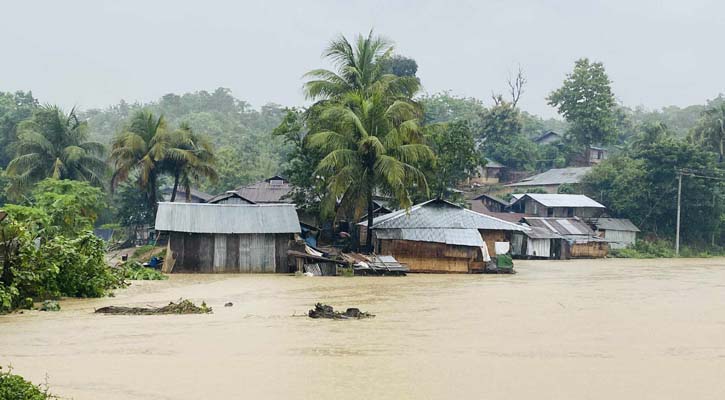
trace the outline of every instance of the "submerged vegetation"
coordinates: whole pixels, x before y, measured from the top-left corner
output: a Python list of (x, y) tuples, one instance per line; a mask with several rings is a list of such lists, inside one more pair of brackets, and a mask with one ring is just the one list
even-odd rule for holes
[(203, 302), (198, 306), (189, 300), (187, 299), (179, 299), (178, 303), (170, 302), (167, 306), (159, 307), (131, 307), (113, 306), (103, 307), (95, 310), (95, 313), (123, 315), (152, 315), (175, 314), (208, 314), (213, 312), (212, 308), (208, 306)]
[(8, 366), (5, 370), (0, 366), (0, 399), (7, 400), (43, 400), (58, 399), (50, 393), (47, 384), (36, 385), (26, 380), (21, 376), (12, 373), (12, 368)]

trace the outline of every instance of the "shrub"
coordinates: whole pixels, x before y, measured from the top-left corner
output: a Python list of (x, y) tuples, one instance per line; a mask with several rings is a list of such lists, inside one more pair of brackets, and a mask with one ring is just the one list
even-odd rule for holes
[(119, 272), (122, 279), (135, 280), (165, 280), (169, 278), (159, 271), (151, 268), (145, 267), (140, 263), (136, 261), (130, 261), (120, 265)]
[(624, 249), (613, 250), (610, 254), (614, 257), (623, 258), (670, 258), (675, 257), (674, 245), (670, 242), (665, 240), (656, 240), (652, 241), (644, 240), (638, 240), (635, 244)]
[(56, 397), (49, 394), (48, 389), (45, 385), (35, 385), (21, 377), (22, 376), (12, 374), (12, 370), (10, 367), (4, 372), (0, 366), (0, 399), (7, 400), (42, 400), (55, 399)]

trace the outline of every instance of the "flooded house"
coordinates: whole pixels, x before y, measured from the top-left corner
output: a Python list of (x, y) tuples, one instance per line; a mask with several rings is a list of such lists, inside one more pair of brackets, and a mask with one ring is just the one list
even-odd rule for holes
[(472, 211), (444, 200), (436, 199), (415, 205), (408, 210), (401, 210), (375, 218), (373, 224), (373, 243), (376, 254), (393, 256), (400, 262), (407, 265), (412, 272), (455, 273), (468, 273), (482, 270), (490, 255), (495, 255), (495, 242), (509, 242), (513, 233), (527, 230), (526, 227)]
[(594, 218), (599, 216), (606, 210), (605, 206), (584, 195), (574, 194), (542, 194), (528, 193), (519, 197), (512, 203), (511, 208), (513, 211), (520, 212), (530, 216), (571, 218), (569, 217)]
[(167, 255), (164, 264), (164, 272), (242, 273), (285, 273), (291, 271), (287, 259), (287, 252), (295, 234), (300, 233), (300, 224), (293, 204), (217, 204), (171, 203), (159, 203), (156, 221), (156, 229), (168, 233)]
[(595, 231), (596, 235), (604, 239), (608, 242), (611, 249), (622, 249), (635, 244), (637, 233), (641, 231), (629, 219), (613, 218), (595, 218), (588, 221)]
[[(549, 253), (548, 258), (560, 259), (579, 258), (602, 258), (607, 256), (609, 248), (608, 241), (596, 236), (594, 232), (584, 220), (578, 217), (548, 217), (526, 216), (522, 221), (535, 231), (549, 234)], [(544, 245), (537, 250), (536, 257), (544, 257), (545, 252)], [(546, 240), (546, 237), (531, 237), (535, 233), (525, 232), (532, 240)], [(522, 250), (517, 250), (522, 254)]]

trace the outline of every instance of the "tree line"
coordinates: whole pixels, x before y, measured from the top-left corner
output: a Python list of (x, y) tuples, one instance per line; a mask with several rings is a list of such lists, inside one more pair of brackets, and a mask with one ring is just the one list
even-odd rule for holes
[[(603, 63), (580, 58), (560, 87), (548, 96), (547, 101), (564, 119), (543, 119), (519, 109), (519, 99), (525, 94), (526, 77), (520, 69), (507, 81), (509, 92), (492, 94), (489, 105), (478, 99), (458, 97), (447, 92), (430, 95), (421, 94), (416, 61), (394, 52), (392, 42), (371, 32), (349, 40), (343, 36), (334, 39), (322, 53), (334, 68), (313, 70), (305, 75), (304, 91), (311, 104), (307, 107), (285, 108), (270, 103), (258, 110), (232, 96), (228, 89), (168, 95), (148, 104), (121, 103), (104, 109), (65, 111), (56, 106), (39, 104), (30, 92), (0, 93), (0, 202), (28, 203), (35, 185), (47, 178), (76, 180), (104, 189), (114, 210), (102, 212), (98, 221), (135, 225), (152, 223), (161, 186), (170, 187), (172, 199), (180, 188), (188, 195), (193, 187), (216, 194), (281, 172), (293, 185), (292, 199), (303, 209), (319, 214), (323, 219), (372, 217), (373, 198), (385, 198), (401, 209), (434, 196), (462, 201), (456, 186), (477, 174), (490, 159), (513, 170), (533, 172), (570, 165), (592, 146), (606, 145), (614, 157), (595, 168), (582, 190), (601, 201), (618, 215), (631, 218), (653, 234), (671, 235), (672, 218), (667, 207), (653, 211), (655, 193), (672, 193), (663, 189), (672, 185), (674, 168), (692, 168), (719, 176), (722, 172), (725, 102), (721, 96), (700, 105), (683, 108), (669, 107), (656, 111), (629, 108), (617, 103)], [(706, 235), (686, 234), (694, 240), (715, 242), (722, 239), (722, 184), (712, 182), (685, 190), (700, 197), (686, 204), (686, 214), (709, 222)], [(641, 185), (640, 198), (616, 189), (625, 177), (605, 173), (606, 169), (630, 171), (641, 164), (649, 167), (652, 173), (628, 177)], [(551, 129), (566, 136), (559, 144), (537, 145), (532, 139)]]

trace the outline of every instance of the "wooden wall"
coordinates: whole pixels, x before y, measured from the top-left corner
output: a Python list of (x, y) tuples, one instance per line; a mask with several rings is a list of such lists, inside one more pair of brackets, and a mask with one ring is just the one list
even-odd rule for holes
[(171, 232), (169, 239), (169, 253), (166, 258), (173, 261), (173, 272), (233, 273), (259, 273), (290, 272), (287, 263), (287, 252), (292, 235), (288, 234), (193, 234), (177, 232)]
[(597, 242), (591, 241), (593, 242), (581, 243), (575, 243), (571, 245), (569, 250), (569, 254), (571, 258), (603, 258), (607, 256), (609, 247), (607, 242)]
[(442, 273), (469, 273), (480, 258), (480, 250), (472, 247), (448, 245), (443, 243), (439, 243), (397, 240), (377, 240), (376, 251), (378, 255), (392, 255), (401, 263), (405, 264), (409, 267), (411, 272)]
[(485, 242), (490, 256), (493, 257), (495, 256), (495, 242), (510, 242), (510, 232), (508, 235), (506, 231), (496, 230), (479, 230), (483, 239)]

